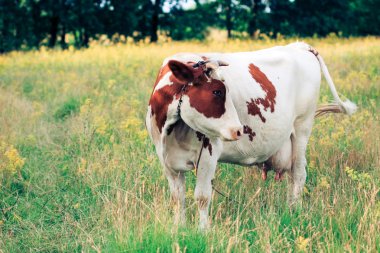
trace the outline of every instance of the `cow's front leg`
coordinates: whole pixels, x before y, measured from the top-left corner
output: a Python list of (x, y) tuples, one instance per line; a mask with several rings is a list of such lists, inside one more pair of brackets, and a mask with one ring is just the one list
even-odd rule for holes
[(195, 198), (197, 202), (198, 206), (199, 214), (199, 228), (203, 231), (209, 228), (208, 212), (211, 201), (212, 191), (212, 184), (211, 182), (214, 177), (217, 163), (217, 159), (209, 155), (207, 150), (202, 151), (208, 155), (203, 154), (201, 155), (205, 157), (199, 163), (197, 171), (197, 178), (195, 192)]
[(185, 196), (186, 192), (185, 185), (185, 179), (184, 172), (175, 172), (171, 171), (167, 168), (165, 171), (166, 178), (167, 177), (171, 194), (172, 202), (174, 206), (174, 220), (175, 224), (185, 224), (186, 220), (185, 209)]

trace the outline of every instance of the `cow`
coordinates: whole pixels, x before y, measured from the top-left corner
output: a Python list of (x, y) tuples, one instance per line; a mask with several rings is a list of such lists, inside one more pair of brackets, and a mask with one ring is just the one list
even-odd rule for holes
[[(252, 52), (199, 54), (193, 53), (180, 53), (165, 59), (159, 72), (150, 98), (146, 119), (147, 128), (168, 181), (174, 208), (174, 223), (185, 223), (185, 172), (196, 169), (196, 185), (194, 193), (198, 205), (199, 217), (199, 229), (204, 230), (209, 227), (208, 213), (212, 192), (212, 182), (218, 162), (248, 166), (263, 164), (262, 178), (266, 179), (268, 170), (272, 168), (276, 172), (275, 179), (280, 181), (284, 174), (288, 174), (288, 201), (291, 206), (299, 199), (306, 180), (306, 161), (305, 154), (315, 115), (331, 112), (337, 112), (352, 115), (356, 110), (356, 105), (349, 100), (341, 101), (322, 57), (314, 48), (302, 41), (290, 44)], [(317, 109), (321, 78), (321, 71), (326, 79), (334, 99), (334, 103)]]

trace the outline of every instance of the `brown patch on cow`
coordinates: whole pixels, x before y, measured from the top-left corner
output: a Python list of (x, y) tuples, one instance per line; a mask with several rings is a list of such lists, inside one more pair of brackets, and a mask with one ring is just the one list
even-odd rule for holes
[(212, 156), (212, 145), (209, 138), (205, 137), (204, 136), (203, 144), (203, 148), (207, 148), (209, 152), (210, 156)]
[(154, 90), (154, 89), (160, 81), (170, 70), (169, 66), (167, 65), (169, 64), (166, 64), (162, 67), (161, 68), (157, 75), (153, 90)]
[(266, 120), (263, 116), (260, 109), (260, 108), (258, 105), (260, 104), (256, 102), (256, 100), (251, 99), (251, 101), (249, 102), (245, 102), (247, 103), (248, 113), (253, 116), (258, 115), (262, 121), (263, 122), (264, 122), (265, 124)]
[[(196, 109), (200, 113), (202, 113), (205, 117), (210, 118), (219, 118), (226, 112), (225, 105), (226, 87), (222, 81), (215, 79), (210, 79), (210, 83), (204, 74), (196, 80), (194, 80), (193, 85), (189, 86), (189, 88), (186, 94), (189, 96), (190, 106)], [(222, 94), (219, 98), (212, 93), (216, 90), (219, 90)]]
[(263, 105), (266, 111), (269, 107), (271, 110), (271, 112), (274, 112), (275, 103), (276, 103), (275, 99), (276, 95), (276, 90), (272, 83), (267, 77), (258, 67), (253, 64), (249, 64), (249, 71), (252, 76), (255, 80), (255, 81), (259, 83), (261, 87), (266, 94), (265, 99), (261, 98), (257, 99), (259, 103)]
[(265, 111), (269, 110), (273, 113), (275, 109), (276, 97), (276, 89), (272, 83), (267, 77), (258, 67), (253, 64), (249, 64), (249, 72), (255, 81), (260, 84), (261, 87), (265, 93), (265, 98), (260, 98), (252, 99), (247, 102), (248, 113), (253, 116), (258, 115), (264, 124), (266, 120), (262, 114), (259, 105), (262, 105)]
[(212, 145), (209, 138), (205, 137), (205, 135), (197, 131), (196, 132), (196, 136), (197, 134), (198, 141), (202, 141), (203, 138), (203, 148), (207, 148), (210, 154), (211, 157), (212, 155)]
[[(167, 112), (169, 104), (173, 101), (173, 96), (177, 94), (181, 91), (183, 84), (178, 81), (175, 77), (171, 75), (169, 79), (170, 82), (173, 82), (173, 85), (167, 85), (155, 91), (157, 85), (166, 74), (170, 72), (170, 67), (166, 63), (160, 70), (157, 75), (156, 79), (149, 103), (151, 107), (151, 116), (155, 116), (156, 123), (160, 133), (161, 133), (163, 127), (166, 121), (167, 117)], [(173, 125), (172, 128), (167, 130), (169, 135), (174, 127)]]
[[(169, 78), (172, 83), (161, 88), (153, 92), (150, 99), (149, 104), (151, 107), (151, 116), (155, 116), (156, 124), (161, 134), (162, 128), (166, 121), (167, 117), (167, 113), (169, 105), (174, 101), (174, 97), (179, 98), (182, 88), (184, 84), (180, 82), (172, 75)], [(170, 132), (173, 130), (171, 128)]]
[(250, 141), (253, 141), (253, 139), (256, 135), (255, 131), (254, 133), (253, 131), (248, 125), (244, 125), (243, 128), (243, 133), (248, 135)]
[(204, 134), (203, 134), (198, 131), (196, 131), (196, 135), (198, 139), (198, 141), (201, 141), (204, 136)]

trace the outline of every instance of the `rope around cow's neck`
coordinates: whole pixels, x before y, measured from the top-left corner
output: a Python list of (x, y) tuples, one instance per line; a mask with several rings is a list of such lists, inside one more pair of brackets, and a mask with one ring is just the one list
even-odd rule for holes
[(181, 93), (178, 104), (177, 109), (177, 114), (180, 119), (181, 119), (181, 106), (183, 102), (183, 96), (185, 92), (186, 88), (188, 84), (187, 83), (183, 85), (181, 89)]

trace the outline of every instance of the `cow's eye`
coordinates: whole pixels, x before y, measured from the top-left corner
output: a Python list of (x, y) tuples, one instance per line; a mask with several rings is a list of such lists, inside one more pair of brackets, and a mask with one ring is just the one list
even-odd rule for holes
[(220, 90), (214, 90), (213, 92), (214, 96), (219, 97), (223, 97), (222, 91)]

